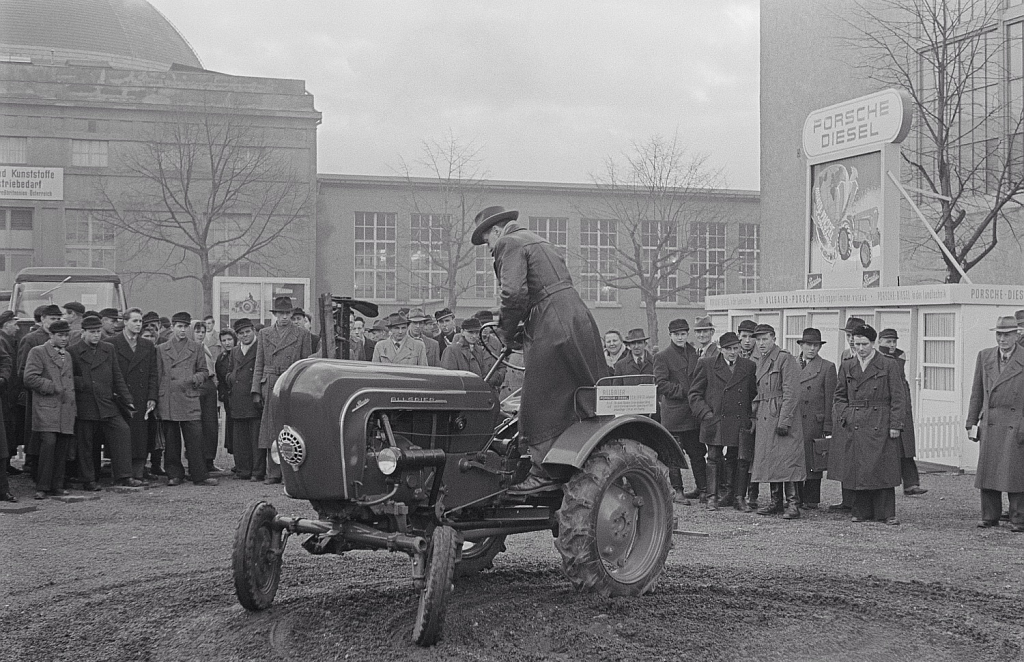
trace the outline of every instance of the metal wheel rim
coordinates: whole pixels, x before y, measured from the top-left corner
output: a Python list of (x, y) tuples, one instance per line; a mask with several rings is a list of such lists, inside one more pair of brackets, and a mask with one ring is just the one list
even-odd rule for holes
[(471, 560), (482, 555), (495, 540), (495, 535), (474, 541), (463, 541), (461, 556), (462, 560)]
[(596, 510), (597, 516), (595, 540), (606, 572), (621, 583), (630, 583), (641, 580), (659, 555), (658, 539), (665, 534), (660, 529), (660, 523), (664, 516), (664, 505), (659, 497), (659, 485), (647, 472), (631, 470), (619, 474), (602, 494), (601, 502)]
[(276, 554), (274, 543), (275, 532), (266, 526), (260, 526), (255, 534), (254, 559), (255, 572), (258, 588), (263, 593), (267, 593), (272, 590), (276, 577), (279, 558)]

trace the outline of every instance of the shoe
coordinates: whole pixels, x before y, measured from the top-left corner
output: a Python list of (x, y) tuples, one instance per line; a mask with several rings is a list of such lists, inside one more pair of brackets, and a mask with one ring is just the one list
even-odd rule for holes
[[(548, 491), (561, 490), (561, 484), (548, 477), (530, 473), (525, 480), (507, 489), (509, 494), (518, 495), (527, 495)], [(268, 478), (267, 483), (274, 479)], [(276, 482), (280, 482), (279, 478)]]
[(234, 479), (239, 480), (247, 481), (253, 479), (251, 475), (245, 474), (235, 473), (234, 478)]
[(93, 482), (87, 482), (83, 484), (82, 490), (92, 492), (101, 491), (102, 489), (97, 483)]
[(848, 511), (852, 510), (851, 506), (845, 505), (847, 504), (834, 504), (827, 507), (828, 512), (837, 512)]
[(900, 525), (900, 521), (895, 517), (885, 519), (884, 524), (891, 526), (896, 526)]
[(145, 481), (150, 481), (155, 480), (155, 474), (153, 474), (149, 471), (147, 470), (143, 472), (142, 479)]
[(786, 508), (782, 516), (782, 519), (790, 520), (797, 519), (801, 517), (799, 508), (791, 505), (791, 506)]
[(208, 473), (212, 475), (214, 474), (218, 475), (222, 475), (228, 472), (222, 469), (211, 463), (208, 468)]
[(703, 492), (699, 489), (695, 488), (695, 489), (689, 492), (684, 492), (683, 495), (686, 499), (701, 499)]
[(117, 485), (121, 486), (132, 487), (140, 487), (144, 485), (143, 481), (137, 479), (131, 478), (125, 478), (117, 481)]
[(991, 528), (1000, 526), (998, 521), (981, 520), (977, 525), (978, 528)]
[(24, 474), (23, 470), (17, 468), (12, 466), (13, 465), (8, 464), (6, 468), (7, 474), (10, 476), (14, 476)]
[(167, 476), (166, 472), (163, 468), (159, 467), (152, 467), (149, 471), (152, 475), (160, 477)]
[(757, 515), (773, 515), (778, 514), (783, 512), (783, 508), (779, 504), (772, 503), (756, 510)]
[(0, 502), (6, 502), (17, 503), (18, 499), (11, 493), (9, 492), (4, 494), (0, 495)]
[(718, 506), (723, 508), (734, 507), (736, 502), (735, 498), (730, 496), (718, 499)]
[(911, 496), (922, 495), (928, 492), (928, 490), (920, 487), (921, 486), (910, 486), (904, 490), (904, 495)]
[(819, 508), (819, 504), (817, 503), (806, 503), (801, 506), (801, 507), (807, 509), (813, 510), (817, 510)]
[(194, 485), (199, 486), (217, 486), (220, 482), (215, 478), (208, 478), (201, 481), (194, 481)]
[(854, 516), (855, 517), (851, 517), (851, 522), (856, 523), (862, 523), (866, 521), (864, 518), (862, 518)]
[(744, 499), (734, 499), (732, 506), (736, 511), (743, 512), (748, 512), (748, 507)]
[(264, 479), (256, 476), (253, 476), (249, 478), (250, 483), (251, 482), (260, 482)]
[(1009, 521), (1009, 512), (1007, 511), (1003, 511), (1005, 512), (1002, 512), (999, 519), (1002, 521)]
[(267, 477), (264, 481), (264, 483), (269, 485), (274, 484), (279, 484), (282, 482), (282, 478), (278, 477)]
[(712, 496), (707, 499), (706, 508), (710, 511), (714, 511), (718, 510), (719, 502), (718, 498), (716, 496)]
[(181, 484), (183, 480), (176, 478), (171, 478), (170, 480), (169, 478), (167, 485), (170, 486), (177, 486)]
[(1010, 527), (1010, 531), (1016, 533), (1024, 533), (1024, 525), (1013, 525)]
[(47, 497), (46, 493), (42, 491), (36, 491), (33, 498), (36, 500), (45, 500)]

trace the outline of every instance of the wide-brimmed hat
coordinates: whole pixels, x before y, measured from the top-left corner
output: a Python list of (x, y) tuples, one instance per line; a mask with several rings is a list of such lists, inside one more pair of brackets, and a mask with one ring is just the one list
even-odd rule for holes
[(753, 320), (742, 320), (738, 326), (737, 333), (746, 332), (753, 334), (756, 331), (757, 325)]
[(878, 335), (878, 339), (891, 339), (898, 340), (899, 338), (898, 334), (896, 330), (892, 328), (886, 328), (881, 331)]
[(251, 319), (247, 318), (241, 318), (236, 320), (233, 324), (233, 329), (236, 333), (240, 333), (244, 330), (248, 328), (255, 328), (253, 323)]
[(482, 326), (481, 322), (477, 318), (472, 317), (468, 318), (462, 323), (461, 327), (463, 331), (470, 331), (472, 332), (481, 330)]
[(685, 332), (689, 332), (689, 325), (687, 320), (681, 318), (670, 321), (668, 328), (669, 333)]
[(376, 331), (387, 331), (387, 325), (385, 319), (378, 319), (374, 321), (372, 327), (371, 325), (371, 330)]
[(776, 332), (773, 326), (768, 324), (758, 324), (755, 329), (752, 335), (757, 336), (761, 335), (770, 334), (775, 335)]
[(63, 320), (59, 320), (52, 323), (49, 328), (49, 333), (52, 335), (60, 333), (69, 333), (71, 329), (69, 323)]
[(187, 325), (190, 325), (192, 321), (191, 315), (187, 312), (178, 312), (173, 314), (171, 320), (172, 325), (174, 324), (183, 323)]
[[(877, 333), (875, 329), (869, 325), (863, 324), (854, 329), (851, 333), (855, 336), (861, 336), (866, 338), (873, 343), (877, 338)], [(1014, 322), (1013, 330), (1016, 330), (1016, 326)]]
[(484, 233), (499, 222), (517, 220), (520, 212), (513, 210), (507, 210), (501, 206), (492, 206), (486, 208), (477, 214), (474, 221), (476, 225), (471, 237), (471, 241), (473, 245), (482, 245), (486, 243), (484, 239)]
[(442, 309), (435, 312), (434, 315), (435, 320), (439, 322), (449, 317), (455, 318), (455, 315), (451, 309), (446, 307)]
[(409, 325), (409, 320), (403, 313), (391, 313), (386, 319), (386, 327), (391, 328), (396, 326)]
[(410, 310), (407, 316), (408, 322), (426, 322), (431, 318), (425, 314), (425, 311), (421, 308), (416, 307)]
[(102, 328), (102, 322), (99, 317), (91, 316), (87, 316), (82, 319), (81, 327), (82, 331), (86, 331), (98, 329)]
[(865, 325), (865, 321), (861, 318), (855, 317), (850, 317), (847, 321), (843, 331), (846, 333), (852, 333), (857, 327)]
[(301, 316), (305, 317), (306, 314), (304, 310), (300, 307), (296, 307), (291, 310), (291, 314), (293, 317), (296, 316)]
[(626, 344), (646, 341), (650, 338), (642, 328), (636, 328), (628, 331), (623, 341)]
[(1015, 317), (1018, 327), (1024, 327), (1024, 310), (1019, 310), (1015, 312)]
[(820, 330), (815, 328), (807, 328), (803, 330), (802, 337), (796, 342), (799, 344), (812, 343), (822, 345), (827, 343), (822, 338)]
[(63, 307), (66, 310), (70, 310), (80, 315), (84, 315), (86, 310), (85, 306), (81, 303), (76, 301), (65, 303)]
[(149, 311), (143, 315), (142, 322), (144, 326), (146, 325), (155, 323), (158, 324), (160, 323), (160, 317), (158, 313), (154, 311)]
[(706, 316), (697, 318), (692, 328), (694, 331), (711, 329), (711, 331), (715, 329), (714, 325), (711, 320), (710, 316)]
[(1018, 328), (1015, 317), (1009, 316), (1002, 316), (998, 318), (996, 326), (989, 330), (999, 332), (1016, 332)]
[(285, 313), (291, 313), (294, 307), (291, 297), (285, 296), (275, 298), (271, 310), (272, 313), (276, 313), (280, 312)]
[(724, 332), (718, 341), (719, 347), (723, 349), (739, 344), (740, 340), (737, 334), (733, 332)]

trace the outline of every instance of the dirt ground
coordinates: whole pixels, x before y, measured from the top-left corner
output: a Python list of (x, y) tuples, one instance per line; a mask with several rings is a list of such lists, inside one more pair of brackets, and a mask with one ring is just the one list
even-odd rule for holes
[[(11, 481), (22, 506), (39, 506), (24, 514), (0, 513), (0, 622), (0, 660), (39, 662), (47, 660), (621, 660), (1017, 660), (1024, 659), (1024, 622), (1019, 618), (1024, 597), (1024, 535), (975, 528), (980, 509), (972, 475), (932, 474), (923, 476), (924, 497), (896, 497), (902, 527), (851, 523), (848, 517), (808, 510), (799, 522), (677, 504), (678, 528), (709, 536), (678, 535), (656, 593), (636, 599), (606, 599), (575, 593), (560, 573), (559, 559), (547, 532), (512, 537), (492, 570), (457, 584), (440, 644), (423, 650), (409, 643), (416, 602), (406, 556), (365, 552), (323, 557), (308, 556), (294, 537), (287, 548), (281, 588), (271, 609), (254, 615), (243, 611), (234, 597), (230, 571), (231, 542), (239, 514), (252, 500), (269, 499), (284, 514), (312, 514), (306, 503), (287, 499), (278, 487), (226, 479), (216, 488), (158, 486), (137, 494), (101, 493), (101, 499), (76, 503), (34, 502), (26, 478)], [(825, 482), (824, 502), (838, 501), (838, 486)]]

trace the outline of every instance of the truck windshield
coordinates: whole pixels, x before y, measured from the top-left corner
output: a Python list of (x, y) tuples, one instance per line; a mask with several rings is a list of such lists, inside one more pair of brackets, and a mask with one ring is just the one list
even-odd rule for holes
[(83, 304), (86, 308), (98, 311), (104, 308), (120, 308), (121, 304), (118, 299), (114, 283), (108, 282), (37, 282), (27, 281), (15, 284), (12, 299), (12, 308), (20, 318), (31, 317), (35, 309), (40, 306), (54, 304), (61, 306), (67, 302), (77, 301)]

